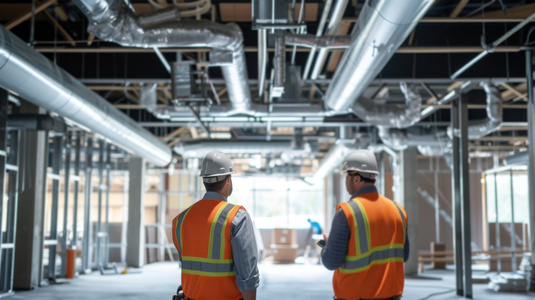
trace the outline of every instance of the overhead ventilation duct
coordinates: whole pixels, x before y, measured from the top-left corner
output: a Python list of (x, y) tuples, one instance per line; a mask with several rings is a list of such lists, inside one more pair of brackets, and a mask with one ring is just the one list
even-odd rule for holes
[(145, 107), (149, 112), (154, 112), (157, 106), (157, 85), (158, 84), (155, 83), (151, 84), (145, 84), (141, 85), (140, 90), (140, 101), (141, 105)]
[(379, 136), (383, 143), (389, 147), (395, 150), (403, 150), (410, 146), (416, 147), (421, 145), (442, 146), (440, 141), (435, 134), (417, 134), (409, 133), (407, 130), (391, 128), (383, 127), (378, 127), (379, 131)]
[(420, 120), (421, 103), (422, 99), (415, 85), (408, 86), (405, 82), (400, 83), (400, 87), (406, 99), (405, 106), (400, 106), (396, 104), (379, 105), (371, 100), (363, 97), (353, 105), (353, 112), (362, 120), (366, 123), (378, 126), (401, 128), (404, 128), (412, 126)]
[(502, 124), (502, 112), (503, 104), (501, 95), (497, 87), (493, 86), (488, 83), (480, 83), (486, 93), (486, 101), (487, 105), (486, 110), (487, 114), (487, 118), (483, 120), (477, 120), (469, 122), (468, 130), (468, 134), (469, 138), (474, 139), (480, 138), (500, 129)]
[(310, 152), (310, 147), (308, 144), (304, 144), (302, 149), (292, 149), (292, 141), (234, 141), (230, 142), (212, 141), (204, 141), (197, 143), (178, 143), (174, 148), (175, 152), (186, 158), (202, 158), (210, 151), (216, 149), (227, 154), (265, 154), (285, 152), (291, 151), (298, 152)]
[[(502, 116), (503, 106), (503, 102), (498, 88), (488, 83), (482, 82), (481, 85), (486, 93), (486, 99), (487, 107), (486, 105), (487, 118), (480, 120), (475, 120), (469, 121), (468, 128), (468, 139), (477, 139), (485, 136), (491, 133), (500, 129), (502, 124), (503, 117)], [(448, 129), (448, 134), (451, 138), (452, 134), (452, 130), (450, 126)]]
[[(144, 16), (137, 16), (134, 10), (122, 0), (74, 0), (75, 4), (83, 11), (90, 21), (88, 31), (94, 34), (103, 40), (114, 42), (126, 47), (155, 48), (182, 47), (207, 47), (213, 49), (210, 56), (223, 57), (231, 57), (233, 63), (221, 64), (222, 70), (233, 111), (248, 113), (251, 102), (251, 96), (249, 88), (246, 64), (243, 46), (243, 35), (239, 27), (235, 23), (219, 24), (204, 20), (181, 20), (173, 22), (153, 23), (148, 27), (143, 27), (140, 20), (144, 20)], [(164, 19), (169, 15), (169, 11), (163, 11)]]
[(56, 113), (110, 140), (116, 145), (133, 154), (146, 159), (157, 166), (165, 166), (172, 160), (171, 150), (156, 137), (136, 123), (130, 118), (115, 108), (107, 101), (94, 92), (90, 90), (69, 74), (32, 49), (24, 42), (0, 25), (0, 85), (34, 104)]
[(317, 182), (321, 180), (342, 164), (343, 162), (352, 151), (361, 148), (362, 144), (358, 144), (353, 140), (344, 140), (338, 139), (335, 144), (329, 151), (322, 160), (317, 170), (312, 178), (312, 182)]
[(529, 151), (525, 151), (523, 152), (518, 152), (512, 155), (508, 156), (504, 158), (505, 164), (506, 165), (525, 164), (527, 165), (529, 161)]
[(327, 91), (325, 103), (328, 108), (337, 111), (344, 111), (348, 110), (383, 68), (416, 25), (435, 1), (431, 0), (405, 0), (401, 1), (381, 0), (367, 0), (358, 18), (356, 28), (353, 33), (351, 46), (344, 54), (335, 73), (332, 83)]

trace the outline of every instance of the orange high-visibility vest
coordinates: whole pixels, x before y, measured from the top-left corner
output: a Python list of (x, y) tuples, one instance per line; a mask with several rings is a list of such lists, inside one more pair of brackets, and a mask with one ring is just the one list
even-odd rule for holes
[(335, 270), (333, 278), (333, 286), (336, 297), (344, 299), (361, 299), (386, 298), (402, 294), (404, 285), (404, 249), (406, 234), (407, 215), (401, 206), (377, 193), (373, 192), (361, 195), (337, 206), (337, 209), (342, 209), (347, 219), (351, 232), (345, 261), (341, 267)]
[(173, 243), (182, 256), (181, 267), (182, 271), (181, 282), (184, 293), (187, 297), (198, 300), (209, 299), (234, 300), (241, 299), (242, 295), (236, 284), (231, 243), (231, 224), (238, 210), (243, 207), (218, 200), (208, 199), (202, 199), (178, 215), (173, 221)]

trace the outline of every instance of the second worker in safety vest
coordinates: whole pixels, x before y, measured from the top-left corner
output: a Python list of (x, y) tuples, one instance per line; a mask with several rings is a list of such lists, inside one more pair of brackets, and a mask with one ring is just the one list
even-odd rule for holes
[(179, 252), (179, 258), (181, 262), (181, 283), (186, 299), (202, 300), (206, 299), (235, 300), (239, 299), (250, 300), (256, 299), (256, 289), (259, 284), (259, 274), (257, 266), (258, 255), (253, 226), (251, 218), (244, 208), (227, 202), (227, 198), (232, 192), (232, 185), (231, 174), (235, 173), (230, 160), (226, 155), (218, 151), (212, 151), (204, 157), (200, 176), (207, 191), (203, 198), (179, 214), (173, 221), (173, 239), (175, 246)]
[(407, 214), (401, 206), (379, 194), (375, 185), (375, 178), (378, 174), (377, 163), (374, 153), (368, 150), (356, 150), (350, 154), (344, 163), (344, 172), (346, 175), (346, 188), (351, 197), (350, 201), (339, 204), (331, 226), (330, 235), (322, 252), (322, 261), (325, 267), (330, 270), (335, 270), (333, 277), (333, 286), (335, 299), (400, 299), (404, 286), (404, 262), (408, 259), (409, 249), (409, 239), (407, 235)]

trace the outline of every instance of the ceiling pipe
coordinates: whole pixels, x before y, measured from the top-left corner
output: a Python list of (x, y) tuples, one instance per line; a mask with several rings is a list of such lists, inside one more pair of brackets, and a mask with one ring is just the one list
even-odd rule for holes
[(335, 49), (348, 49), (351, 41), (351, 36), (316, 36), (308, 34), (285, 34), (285, 41), (286, 45), (305, 47), (313, 48), (314, 49), (318, 48)]
[(400, 87), (405, 97), (405, 106), (400, 106), (397, 104), (378, 104), (372, 100), (362, 97), (353, 106), (353, 111), (360, 119), (369, 124), (386, 127), (404, 128), (409, 127), (417, 123), (420, 119), (420, 114), (422, 98), (419, 93), (416, 85), (407, 86), (407, 84), (401, 81)]
[(317, 170), (314, 174), (311, 181), (318, 182), (331, 173), (338, 167), (342, 165), (343, 162), (352, 151), (363, 147), (361, 143), (355, 143), (355, 140), (340, 139), (335, 142), (335, 145), (331, 147), (329, 151), (322, 160)]
[[(342, 18), (344, 13), (347, 6), (348, 0), (337, 0), (333, 9), (331, 17), (327, 26), (326, 36), (334, 36), (338, 33)], [(311, 75), (311, 79), (317, 79), (322, 69), (328, 53), (328, 51), (326, 48), (322, 48), (319, 52), (314, 68)]]
[(285, 152), (291, 151), (296, 152), (310, 152), (310, 145), (306, 143), (302, 149), (292, 149), (292, 141), (258, 141), (254, 140), (254, 141), (206, 141), (195, 143), (178, 143), (174, 148), (175, 152), (185, 158), (202, 158), (207, 153), (212, 150), (215, 149), (227, 154), (265, 154)]
[(87, 88), (80, 82), (46, 58), (29, 47), (25, 43), (2, 26), (0, 26), (0, 86), (13, 92), (25, 99), (76, 123), (81, 127), (105, 137), (118, 146), (133, 154), (146, 159), (157, 166), (164, 166), (171, 162), (172, 157), (171, 150), (157, 138), (130, 118), (115, 108), (106, 100)]
[[(331, 8), (333, 0), (326, 0), (320, 21), (318, 27), (316, 34), (317, 38), (323, 34), (324, 27), (326, 23), (327, 18)], [(303, 80), (307, 79), (307, 78), (315, 56), (316, 49), (314, 46), (309, 53), (303, 74), (302, 79), (303, 77)]]
[(402, 1), (380, 0), (367, 0), (359, 16), (352, 38), (351, 46), (344, 54), (336, 71), (331, 84), (327, 91), (325, 103), (328, 108), (337, 111), (347, 111), (360, 96), (367, 87), (383, 68), (416, 25), (435, 1), (431, 0), (406, 0)]
[[(486, 105), (487, 118), (480, 120), (475, 120), (469, 121), (468, 128), (468, 139), (479, 139), (501, 128), (503, 120), (503, 103), (501, 95), (497, 87), (493, 86), (489, 83), (482, 82), (481, 85), (486, 93), (486, 99), (487, 107)], [(447, 130), (448, 136), (452, 137), (452, 130), (449, 126)]]
[[(185, 47), (203, 47), (212, 48), (212, 54), (219, 53), (224, 56), (231, 55), (233, 63), (221, 65), (223, 76), (225, 80), (232, 107), (235, 113), (241, 112), (247, 113), (252, 100), (248, 84), (248, 78), (245, 57), (243, 47), (243, 35), (240, 28), (235, 23), (219, 24), (204, 20), (182, 20), (173, 22), (159, 23), (155, 26), (145, 27), (141, 25), (142, 16), (137, 16), (133, 8), (125, 3), (124, 0), (74, 0), (74, 2), (88, 18), (89, 22), (88, 31), (96, 35), (102, 40), (111, 41), (126, 47), (154, 48)], [(164, 18), (169, 16), (169, 11), (163, 11)]]
[(500, 129), (502, 124), (503, 118), (503, 103), (501, 95), (497, 87), (493, 86), (488, 83), (480, 83), (486, 93), (486, 101), (487, 105), (486, 110), (487, 114), (487, 118), (482, 120), (475, 120), (469, 122), (468, 131), (468, 135), (470, 139), (475, 139), (480, 138)]
[(383, 143), (389, 147), (395, 150), (403, 150), (409, 147), (414, 146), (414, 147), (422, 145), (441, 146), (441, 142), (436, 134), (416, 134), (410, 133), (406, 130), (402, 129), (391, 128), (379, 126), (379, 136)]

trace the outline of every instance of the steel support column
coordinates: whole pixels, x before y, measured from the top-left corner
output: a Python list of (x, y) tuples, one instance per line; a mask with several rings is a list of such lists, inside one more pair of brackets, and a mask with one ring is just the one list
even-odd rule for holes
[(70, 132), (67, 132), (65, 137), (66, 141), (65, 146), (65, 173), (64, 190), (63, 223), (61, 245), (61, 264), (60, 277), (64, 279), (66, 275), (66, 271), (68, 240), (68, 220), (70, 188), (71, 177), (70, 176), (71, 162), (72, 136)]
[(454, 245), (457, 295), (472, 299), (471, 246), (470, 205), (469, 191), (468, 138), (467, 132), (468, 126), (468, 117), (467, 104), (462, 95), (452, 102), (452, 107), (453, 151), (452, 189), (453, 201), (453, 218), (454, 238)]
[[(57, 225), (59, 200), (60, 176), (61, 161), (62, 157), (63, 143), (63, 135), (58, 135), (53, 138), (53, 151), (52, 174), (49, 174), (53, 181), (52, 186), (52, 200), (50, 212), (50, 230), (49, 237), (45, 239), (45, 247), (48, 246), (48, 272), (47, 279), (50, 281), (56, 281), (56, 254), (58, 235)], [(44, 213), (46, 213), (45, 209)]]
[(87, 274), (92, 272), (92, 251), (93, 245), (91, 219), (91, 215), (92, 208), (91, 204), (92, 188), (92, 180), (93, 158), (92, 160), (93, 152), (93, 139), (90, 137), (88, 137), (86, 143), (86, 150), (85, 175), (84, 198), (84, 226), (83, 237), (82, 260), (82, 272)]
[(461, 205), (460, 201), (461, 197), (460, 158), (460, 139), (457, 133), (459, 126), (459, 102), (456, 100), (452, 102), (451, 115), (451, 126), (454, 131), (454, 134), (452, 138), (453, 156), (452, 183), (452, 199), (453, 239), (454, 256), (456, 280), (456, 291), (457, 295), (462, 296), (464, 295), (463, 277), (463, 268), (462, 243), (457, 237), (462, 237), (461, 212)]
[(78, 200), (80, 177), (80, 160), (81, 146), (82, 136), (81, 132), (76, 134), (75, 151), (74, 174), (72, 180), (74, 181), (73, 188), (73, 234), (70, 246), (72, 248), (76, 248), (77, 246), (78, 235), (77, 230), (78, 230), (77, 226), (78, 214)]
[[(407, 232), (411, 245), (416, 245), (418, 240), (418, 205), (416, 200), (419, 198), (418, 193), (417, 182), (418, 178), (417, 173), (418, 164), (417, 161), (417, 150), (415, 147), (411, 147), (404, 150), (400, 151), (397, 160), (397, 167), (394, 171), (396, 174), (396, 183), (397, 189), (394, 201), (401, 203), (403, 207), (404, 207), (408, 217), (408, 223)], [(414, 275), (418, 273), (418, 247), (414, 246), (410, 247), (409, 259), (405, 264), (405, 274)]]
[(109, 234), (109, 205), (110, 207), (109, 200), (110, 193), (111, 175), (111, 144), (108, 143), (106, 149), (106, 163), (105, 167), (106, 173), (106, 185), (105, 183), (106, 190), (105, 217), (104, 215), (105, 221), (105, 227), (106, 237), (104, 247), (104, 266), (106, 267), (109, 262), (109, 239), (110, 241)]
[(528, 118), (528, 139), (529, 143), (528, 174), (529, 200), (530, 235), (532, 274), (530, 289), (531, 291), (535, 291), (535, 220), (535, 189), (531, 187), (535, 187), (535, 153), (535, 49), (531, 49), (526, 52), (526, 70), (528, 90), (528, 106), (527, 110)]
[(102, 232), (102, 199), (104, 190), (104, 154), (105, 142), (101, 139), (98, 143), (99, 147), (98, 151), (99, 155), (98, 166), (98, 177), (99, 181), (98, 188), (98, 197), (97, 212), (96, 235), (96, 255), (95, 257), (97, 268), (103, 267), (102, 260), (102, 239), (106, 237), (104, 232)]
[[(30, 131), (26, 130), (21, 132), (21, 145), (17, 151), (21, 160), (21, 172), (19, 172), (19, 206), (25, 208), (18, 210), (17, 224), (15, 261), (14, 288), (24, 290), (30, 290), (38, 287), (41, 279), (43, 243), (43, 215), (45, 201), (48, 158), (48, 131)], [(29, 102), (23, 101), (20, 109), (20, 113), (35, 114), (43, 112), (43, 110)]]
[[(5, 175), (6, 175), (7, 153), (7, 123), (8, 101), (8, 93), (5, 89), (0, 89), (0, 188), (0, 211), (0, 234), (2, 231), (1, 227), (3, 215), (4, 201), (5, 188), (4, 188), (6, 180)], [(0, 239), (0, 277), (6, 278), (10, 272), (2, 262), (3, 262), (4, 253), (3, 248), (3, 239)], [(12, 288), (4, 286), (3, 282), (0, 282), (0, 295), (12, 293)]]
[(136, 157), (131, 157), (129, 164), (129, 192), (128, 215), (127, 244), (128, 243), (126, 258), (127, 265), (133, 267), (142, 267), (144, 263), (145, 244), (144, 209), (144, 200), (146, 169), (146, 164), (144, 159)]
[(462, 247), (463, 251), (464, 295), (467, 298), (473, 298), (472, 287), (472, 269), (471, 238), (470, 203), (469, 152), (468, 127), (468, 112), (467, 101), (463, 96), (459, 100), (461, 101), (460, 108), (460, 130), (461, 170), (461, 202), (462, 206), (461, 210), (462, 214), (462, 222), (463, 242)]

